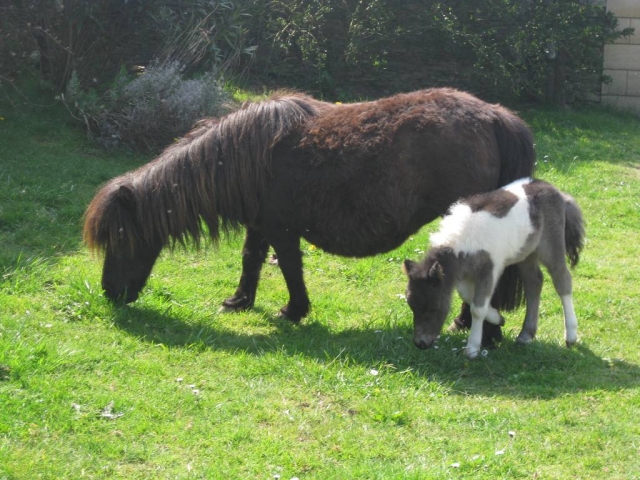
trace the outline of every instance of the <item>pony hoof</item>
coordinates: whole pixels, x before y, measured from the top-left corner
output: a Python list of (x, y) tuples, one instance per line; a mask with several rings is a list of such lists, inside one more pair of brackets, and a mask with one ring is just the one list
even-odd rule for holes
[(477, 358), (480, 352), (477, 350), (467, 350), (465, 353), (466, 357), (471, 360)]
[(293, 313), (285, 306), (279, 311), (278, 316), (279, 318), (283, 318), (289, 320), (291, 323), (295, 324), (299, 324), (304, 315), (297, 315)]
[(223, 301), (220, 311), (229, 312), (233, 312), (245, 310), (249, 309), (253, 307), (253, 303), (247, 296), (243, 295), (235, 296), (230, 297)]
[(464, 330), (468, 330), (469, 329), (459, 324), (455, 322), (451, 324), (447, 329), (448, 332), (456, 332)]
[(516, 339), (516, 344), (522, 346), (523, 346), (527, 345), (533, 341), (534, 337), (532, 336), (520, 334)]
[(577, 342), (576, 340), (572, 341), (567, 340), (565, 343), (566, 347), (569, 348), (573, 347)]

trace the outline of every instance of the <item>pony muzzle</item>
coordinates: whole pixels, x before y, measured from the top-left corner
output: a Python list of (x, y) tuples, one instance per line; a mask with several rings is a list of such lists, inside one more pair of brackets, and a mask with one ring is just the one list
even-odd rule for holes
[(432, 347), (438, 335), (419, 333), (414, 333), (414, 343), (416, 347), (423, 350)]

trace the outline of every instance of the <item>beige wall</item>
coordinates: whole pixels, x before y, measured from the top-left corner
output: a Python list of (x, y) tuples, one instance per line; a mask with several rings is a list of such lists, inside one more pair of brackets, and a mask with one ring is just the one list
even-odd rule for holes
[(631, 27), (635, 29), (635, 34), (628, 37), (622, 37), (614, 43), (605, 45), (604, 54), (604, 74), (613, 78), (611, 83), (602, 85), (602, 91), (601, 102), (606, 105), (611, 105), (619, 108), (632, 110), (640, 113), (640, 0), (607, 0), (606, 6), (618, 19), (620, 29)]

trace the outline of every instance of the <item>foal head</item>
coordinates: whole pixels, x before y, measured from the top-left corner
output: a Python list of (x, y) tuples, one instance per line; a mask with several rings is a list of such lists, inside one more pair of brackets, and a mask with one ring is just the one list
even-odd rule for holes
[(442, 264), (437, 259), (430, 256), (423, 262), (417, 263), (406, 259), (403, 264), (403, 270), (408, 278), (408, 285), (406, 294), (407, 302), (413, 313), (414, 319), (414, 342), (417, 347), (423, 349), (431, 347), (441, 331), (450, 309), (452, 282), (446, 277)]
[(135, 301), (146, 282), (154, 264), (162, 248), (162, 242), (144, 241), (142, 220), (136, 208), (136, 201), (133, 189), (129, 184), (106, 185), (87, 209), (84, 233), (85, 238), (90, 247), (103, 250), (105, 254), (102, 277), (102, 287), (106, 297), (112, 301), (128, 303)]

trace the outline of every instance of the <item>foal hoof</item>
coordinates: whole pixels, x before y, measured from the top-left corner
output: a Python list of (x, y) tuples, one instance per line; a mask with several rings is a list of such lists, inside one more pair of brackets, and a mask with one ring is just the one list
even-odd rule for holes
[(456, 332), (469, 329), (464, 326), (459, 324), (454, 320), (454, 321), (447, 329), (448, 332)]
[(520, 334), (516, 339), (516, 345), (524, 346), (529, 344), (533, 341), (534, 337)]
[(566, 347), (569, 348), (573, 347), (577, 342), (578, 341), (572, 341), (566, 340), (565, 343)]
[(480, 353), (479, 350), (468, 350), (468, 348), (465, 352), (466, 357), (471, 360), (472, 360), (478, 357), (479, 353)]

